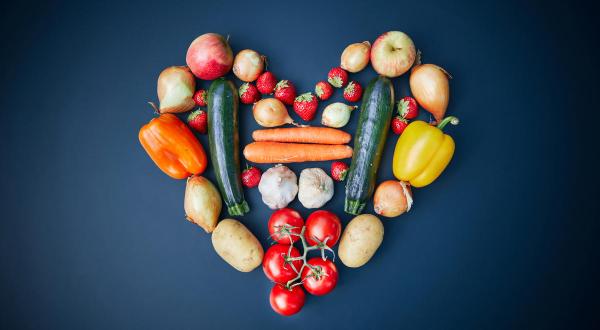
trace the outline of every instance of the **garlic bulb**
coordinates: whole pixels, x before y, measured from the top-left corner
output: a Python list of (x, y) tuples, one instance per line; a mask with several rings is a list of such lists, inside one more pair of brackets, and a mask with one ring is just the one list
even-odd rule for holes
[(299, 182), (299, 190), (298, 197), (303, 206), (307, 208), (320, 208), (325, 204), (333, 197), (334, 191), (333, 181), (321, 168), (308, 168), (301, 171)]
[(271, 209), (280, 209), (285, 207), (294, 199), (298, 192), (297, 175), (287, 167), (280, 164), (268, 169), (268, 170), (263, 173), (258, 188), (261, 194), (263, 202)]

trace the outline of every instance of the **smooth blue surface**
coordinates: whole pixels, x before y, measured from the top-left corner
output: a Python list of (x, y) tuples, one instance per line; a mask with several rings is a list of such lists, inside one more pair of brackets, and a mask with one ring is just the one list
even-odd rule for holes
[[(224, 329), (391, 328), (414, 329), (583, 329), (598, 325), (597, 164), (598, 146), (591, 143), (597, 113), (598, 69), (595, 31), (597, 24), (589, 7), (580, 4), (504, 1), (494, 2), (390, 1), (274, 3), (202, 1), (151, 3), (146, 1), (117, 3), (13, 4), (1, 10), (2, 49), (0, 145), (1, 149), (0, 327), (4, 329)], [(153, 116), (145, 101), (156, 100), (156, 77), (165, 66), (185, 64), (185, 53), (190, 42), (201, 33), (216, 32), (229, 36), (234, 52), (249, 47), (269, 56), (269, 67), (278, 77), (292, 80), (300, 92), (311, 90), (339, 60), (340, 51), (349, 43), (371, 40), (388, 29), (408, 32), (424, 55), (424, 61), (441, 65), (454, 75), (449, 113), (461, 117), (461, 126), (448, 128), (458, 147), (451, 165), (434, 185), (415, 191), (415, 208), (397, 219), (385, 219), (385, 241), (373, 259), (361, 269), (348, 269), (338, 262), (341, 277), (337, 290), (325, 297), (308, 297), (305, 308), (296, 317), (284, 318), (271, 311), (267, 300), (271, 285), (260, 269), (248, 274), (236, 272), (213, 252), (209, 235), (183, 218), (184, 181), (173, 181), (156, 168), (136, 140), (139, 128)], [(262, 203), (256, 188), (245, 193), (253, 211), (241, 219), (266, 245), (268, 209)], [(256, 125), (247, 106), (241, 108), (241, 142), (245, 145)], [(335, 198), (325, 207), (339, 214), (345, 223), (352, 218), (342, 212), (344, 184), (336, 184)], [(391, 156), (396, 137), (390, 136), (378, 180), (391, 179)], [(408, 93), (407, 76), (394, 80), (398, 97)], [(351, 77), (365, 84), (375, 75), (371, 68)], [(347, 131), (354, 132), (358, 113), (354, 113)], [(310, 213), (296, 201), (291, 205), (306, 216)], [(307, 165), (293, 165), (296, 172)], [(338, 89), (334, 99), (342, 99)]]

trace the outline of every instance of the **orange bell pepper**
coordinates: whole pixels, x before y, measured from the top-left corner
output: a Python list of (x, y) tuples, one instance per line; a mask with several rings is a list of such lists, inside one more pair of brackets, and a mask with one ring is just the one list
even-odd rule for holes
[(173, 114), (163, 114), (152, 120), (141, 128), (139, 134), (139, 139), (143, 147), (150, 157), (161, 170), (172, 178), (179, 179), (183, 179), (195, 174), (199, 174), (203, 173), (207, 165), (207, 158), (204, 149), (198, 140), (186, 125)]

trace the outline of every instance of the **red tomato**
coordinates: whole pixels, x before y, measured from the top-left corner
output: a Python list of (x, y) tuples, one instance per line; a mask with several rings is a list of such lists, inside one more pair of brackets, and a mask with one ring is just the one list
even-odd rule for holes
[(314, 257), (306, 262), (313, 267), (305, 267), (302, 272), (303, 285), (306, 290), (310, 293), (318, 296), (327, 294), (335, 288), (338, 280), (338, 272), (334, 263), (329, 260), (324, 260), (319, 257)]
[(338, 242), (341, 232), (342, 225), (340, 220), (334, 213), (323, 210), (319, 210), (314, 212), (307, 218), (306, 223), (305, 237), (309, 245), (315, 245), (319, 242), (323, 242), (327, 239), (326, 246), (333, 247)]
[(268, 229), (271, 236), (278, 244), (292, 244), (298, 240), (300, 236), (293, 235), (289, 235), (290, 231), (292, 233), (300, 234), (304, 223), (304, 221), (298, 212), (289, 208), (284, 208), (274, 212), (271, 216), (268, 223)]
[(300, 286), (296, 286), (289, 290), (283, 286), (279, 284), (275, 284), (271, 290), (270, 295), (270, 303), (273, 310), (278, 313), (285, 316), (289, 316), (294, 314), (300, 311), (304, 305), (305, 301), (305, 294)]
[[(297, 276), (297, 271), (300, 271), (303, 264), (302, 260), (288, 261), (286, 262), (288, 251), (290, 251), (290, 257), (300, 257), (301, 255), (299, 251), (295, 247), (291, 247), (291, 252), (289, 245), (276, 244), (270, 247), (265, 254), (263, 260), (263, 269), (266, 276), (272, 281), (283, 284)], [(292, 264), (295, 268), (296, 272), (292, 266)]]

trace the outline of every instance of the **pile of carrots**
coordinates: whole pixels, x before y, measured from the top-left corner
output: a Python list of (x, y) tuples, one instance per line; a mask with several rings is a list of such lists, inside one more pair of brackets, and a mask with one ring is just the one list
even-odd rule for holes
[(263, 129), (254, 131), (252, 135), (255, 142), (248, 144), (244, 149), (244, 156), (248, 161), (256, 163), (288, 163), (312, 161), (323, 161), (343, 159), (352, 157), (352, 148), (346, 144), (351, 140), (351, 135), (341, 130), (325, 127), (296, 127), (292, 128), (285, 128)]

